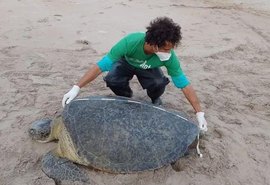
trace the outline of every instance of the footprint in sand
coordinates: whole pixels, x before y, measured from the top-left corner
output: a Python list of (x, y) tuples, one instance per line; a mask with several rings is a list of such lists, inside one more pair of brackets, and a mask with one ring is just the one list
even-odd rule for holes
[(62, 17), (62, 15), (58, 14), (55, 14), (54, 16), (55, 20), (59, 21), (63, 20), (61, 19)]
[(58, 17), (62, 17), (62, 15), (60, 14), (55, 14), (54, 16)]
[(222, 131), (218, 129), (214, 129), (213, 132), (213, 136), (220, 139), (223, 138), (224, 135)]
[(45, 23), (49, 22), (49, 18), (47, 17), (40, 19), (36, 22), (41, 23)]
[(24, 31), (30, 32), (31, 30), (32, 32), (33, 27), (27, 27), (23, 29), (25, 30)]
[(87, 40), (83, 39), (81, 40), (77, 40), (76, 43), (78, 44), (89, 45), (91, 43)]

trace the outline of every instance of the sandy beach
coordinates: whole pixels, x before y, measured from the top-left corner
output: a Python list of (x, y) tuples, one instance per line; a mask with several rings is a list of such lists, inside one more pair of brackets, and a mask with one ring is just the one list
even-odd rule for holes
[[(199, 97), (208, 122), (208, 132), (201, 140), (201, 151), (205, 157), (199, 159), (194, 153), (177, 161), (178, 168), (174, 168), (170, 165), (154, 171), (130, 174), (111, 174), (94, 170), (88, 170), (92, 183), (98, 185), (270, 185), (270, 20), (270, 0), (264, 0), (172, 0), (166, 1), (156, 0), (117, 0), (113, 1), (97, 0), (34, 0), (0, 0), (0, 7), (0, 125), (0, 185), (54, 185), (54, 181), (47, 177), (41, 170), (41, 156), (55, 147), (56, 143), (41, 144), (31, 140), (27, 132), (32, 122), (40, 118), (51, 117), (63, 110), (61, 103), (63, 95), (76, 83), (89, 67), (103, 57), (116, 42), (130, 32), (144, 31), (150, 21), (159, 16), (168, 16), (181, 25), (183, 38), (179, 47), (175, 50), (181, 61), (181, 66), (191, 82)], [(181, 91), (170, 83), (167, 87), (162, 99), (166, 108), (181, 111), (195, 119), (193, 110)], [(93, 82), (82, 89), (79, 97), (91, 95), (112, 95), (103, 80), (104, 73)], [(135, 77), (130, 83), (134, 93), (134, 99), (151, 102)]]

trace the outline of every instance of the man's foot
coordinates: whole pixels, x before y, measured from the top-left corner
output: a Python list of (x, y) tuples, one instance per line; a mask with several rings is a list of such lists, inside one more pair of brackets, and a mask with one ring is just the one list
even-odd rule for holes
[(152, 104), (156, 105), (154, 106), (158, 106), (162, 105), (162, 101), (160, 97), (159, 98), (152, 100)]

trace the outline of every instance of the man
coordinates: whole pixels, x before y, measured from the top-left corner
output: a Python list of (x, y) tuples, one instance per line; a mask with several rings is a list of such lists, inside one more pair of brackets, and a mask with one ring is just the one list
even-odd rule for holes
[(132, 33), (120, 40), (117, 44), (113, 46), (108, 54), (101, 59), (98, 63), (88, 70), (85, 74), (73, 88), (69, 92), (65, 94), (62, 101), (63, 107), (76, 97), (83, 86), (92, 81), (103, 72), (109, 71), (107, 75), (104, 79), (108, 87), (118, 96), (132, 97), (133, 93), (129, 85), (129, 82), (135, 74), (136, 75), (141, 86), (147, 91), (147, 95), (151, 98), (153, 104), (158, 105), (162, 104), (160, 97), (164, 92), (166, 86), (169, 82), (169, 78), (165, 77), (160, 68), (161, 66), (165, 66), (175, 86), (181, 89), (187, 99), (195, 110), (200, 129), (203, 131), (207, 131), (207, 124), (198, 99), (196, 94), (182, 70), (178, 59), (173, 49), (177, 46), (182, 38), (181, 35), (181, 28), (178, 24), (174, 23), (172, 19), (165, 17), (160, 17), (153, 20), (147, 28), (146, 33)]

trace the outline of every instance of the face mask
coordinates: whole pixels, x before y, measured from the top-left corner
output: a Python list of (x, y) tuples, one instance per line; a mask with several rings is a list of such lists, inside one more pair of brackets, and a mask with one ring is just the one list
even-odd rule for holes
[(158, 56), (161, 61), (166, 61), (170, 59), (171, 55), (171, 53), (161, 52), (156, 52), (155, 54)]

